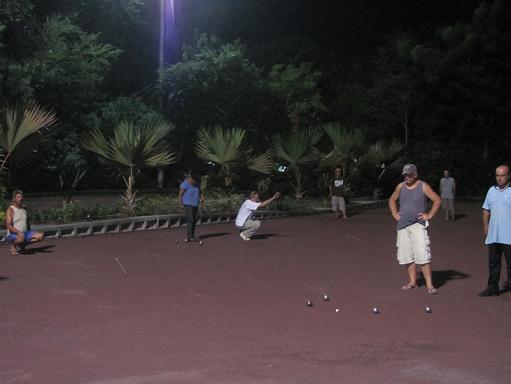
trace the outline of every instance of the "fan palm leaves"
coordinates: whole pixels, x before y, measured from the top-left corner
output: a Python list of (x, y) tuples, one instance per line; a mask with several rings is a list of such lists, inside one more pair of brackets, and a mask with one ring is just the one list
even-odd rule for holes
[(0, 119), (0, 173), (6, 170), (8, 161), (13, 158), (22, 158), (31, 154), (34, 148), (30, 140), (34, 135), (43, 129), (51, 126), (58, 121), (54, 112), (44, 110), (40, 105), (35, 102), (30, 102), (25, 105), (20, 105), (13, 107), (8, 105), (2, 113)]
[(203, 161), (212, 163), (220, 167), (219, 175), (223, 178), (225, 187), (230, 187), (237, 170), (240, 166), (245, 166), (249, 169), (260, 173), (269, 174), (274, 167), (270, 152), (254, 157), (251, 156), (252, 150), (244, 145), (246, 132), (238, 128), (226, 129), (220, 126), (216, 126), (211, 129), (205, 128), (201, 128), (198, 133), (198, 139), (196, 147), (196, 154)]
[(275, 167), (275, 164), (269, 150), (261, 155), (247, 159), (246, 164), (247, 168), (254, 171), (265, 174), (270, 174)]
[(123, 197), (129, 212), (134, 210), (136, 199), (136, 191), (134, 191), (135, 178), (143, 168), (165, 166), (175, 162), (175, 158), (165, 141), (166, 137), (170, 134), (175, 126), (163, 120), (158, 120), (142, 125), (138, 125), (126, 121), (122, 122), (114, 129), (113, 136), (108, 138), (97, 128), (82, 138), (82, 147), (94, 153), (106, 164), (116, 169), (123, 178), (126, 185), (126, 191)]
[(322, 160), (322, 164), (332, 166), (342, 164), (343, 168), (343, 174), (346, 175), (347, 167), (349, 163), (355, 159), (363, 144), (363, 135), (358, 131), (351, 131), (337, 122), (324, 124), (322, 128), (327, 135), (329, 137), (333, 147), (331, 151), (324, 155)]
[(362, 155), (360, 159), (361, 163), (367, 163), (369, 166), (381, 169), (378, 178), (379, 181), (383, 176), (386, 170), (399, 167), (403, 164), (404, 160), (403, 156), (401, 156), (402, 152), (405, 147), (400, 143), (396, 141), (392, 141), (390, 144), (380, 141), (372, 145), (367, 152)]
[(403, 150), (406, 149), (404, 145), (396, 141), (393, 141), (389, 144), (382, 141), (379, 141), (370, 146), (368, 150), (360, 157), (359, 166), (361, 173), (372, 175), (377, 175), (375, 178), (375, 185), (373, 189), (373, 198), (378, 199), (382, 190), (380, 182), (387, 171), (393, 169), (400, 167), (404, 162)]
[(284, 136), (277, 134), (274, 138), (272, 148), (275, 156), (287, 164), (289, 168), (294, 175), (295, 180), (292, 184), (296, 198), (300, 198), (304, 196), (303, 185), (303, 165), (316, 159), (315, 152), (315, 146), (322, 137), (322, 133), (320, 129), (311, 128), (305, 130), (295, 131), (288, 135)]

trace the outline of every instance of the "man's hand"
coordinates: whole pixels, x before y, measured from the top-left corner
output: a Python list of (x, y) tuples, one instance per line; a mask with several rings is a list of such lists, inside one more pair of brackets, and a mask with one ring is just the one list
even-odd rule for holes
[(427, 221), (431, 220), (433, 216), (429, 213), (419, 213), (418, 219), (419, 218), (421, 220)]
[(397, 221), (401, 221), (399, 220), (401, 219), (400, 212), (392, 212), (392, 214), (393, 218)]
[(274, 199), (278, 199), (280, 196), (281, 195), (280, 192), (276, 192), (273, 197)]

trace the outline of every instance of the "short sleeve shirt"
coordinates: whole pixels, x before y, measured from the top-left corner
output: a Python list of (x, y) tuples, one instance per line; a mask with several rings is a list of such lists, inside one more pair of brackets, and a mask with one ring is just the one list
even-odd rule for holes
[(255, 210), (257, 210), (261, 203), (252, 201), (253, 200), (246, 200), (242, 205), (239, 210), (235, 223), (236, 227), (242, 227), (247, 219), (251, 219)]
[(341, 177), (340, 179), (335, 178), (333, 179), (332, 179), (330, 184), (331, 186), (332, 192), (332, 196), (336, 196), (340, 197), (344, 196), (344, 181)]
[(455, 183), (454, 179), (451, 177), (445, 177), (440, 180), (441, 198), (448, 199), (454, 199)]
[(485, 242), (485, 244), (499, 243), (504, 244), (511, 244), (511, 186), (501, 191), (497, 186), (493, 186), (488, 191), (484, 202), (482, 208), (490, 212), (490, 218), (488, 232)]
[(191, 184), (188, 180), (184, 180), (180, 185), (179, 189), (184, 190), (182, 197), (183, 206), (184, 205), (188, 205), (193, 206), (195, 207), (199, 205), (200, 197), (200, 188), (194, 184)]

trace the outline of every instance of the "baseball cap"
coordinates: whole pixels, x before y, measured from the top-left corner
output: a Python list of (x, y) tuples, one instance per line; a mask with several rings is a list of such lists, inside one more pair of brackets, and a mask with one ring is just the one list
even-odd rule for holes
[(417, 174), (417, 169), (415, 165), (413, 164), (407, 164), (405, 165), (404, 166), (402, 172), (403, 175), (408, 174)]

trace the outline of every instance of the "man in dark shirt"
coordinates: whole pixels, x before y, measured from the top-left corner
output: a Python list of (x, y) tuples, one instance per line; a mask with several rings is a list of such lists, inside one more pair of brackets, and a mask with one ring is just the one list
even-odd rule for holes
[(345, 193), (345, 186), (344, 181), (342, 177), (342, 171), (340, 167), (336, 167), (334, 171), (334, 177), (331, 181), (329, 185), (329, 189), (332, 207), (337, 219), (340, 218), (342, 213), (343, 219), (347, 219), (348, 217), (346, 213), (346, 206), (344, 197)]

